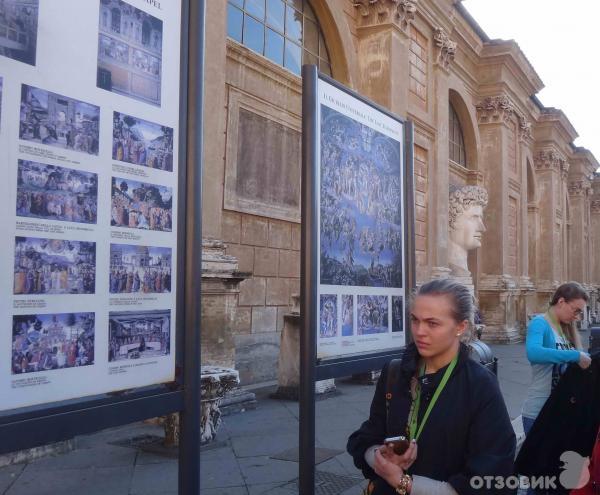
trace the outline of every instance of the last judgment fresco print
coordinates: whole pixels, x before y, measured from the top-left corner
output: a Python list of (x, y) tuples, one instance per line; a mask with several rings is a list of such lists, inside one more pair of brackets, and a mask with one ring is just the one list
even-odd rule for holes
[(400, 152), (399, 142), (328, 107), (321, 105), (321, 127), (320, 242), (321, 284), (370, 287), (402, 287), (402, 242)]

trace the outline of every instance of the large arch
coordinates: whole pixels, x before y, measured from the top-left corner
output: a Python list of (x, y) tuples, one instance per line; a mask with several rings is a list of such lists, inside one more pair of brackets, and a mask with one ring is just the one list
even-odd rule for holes
[(454, 109), (459, 119), (462, 128), (466, 153), (466, 167), (470, 170), (479, 170), (479, 159), (480, 139), (474, 105), (467, 105), (468, 98), (460, 88), (454, 87), (449, 88), (449, 102)]
[(343, 10), (335, 0), (309, 0), (320, 25), (327, 47), (332, 70), (332, 75), (335, 79), (356, 90), (356, 84), (359, 80), (358, 73), (358, 63), (353, 41), (352, 35), (349, 28), (347, 18)]

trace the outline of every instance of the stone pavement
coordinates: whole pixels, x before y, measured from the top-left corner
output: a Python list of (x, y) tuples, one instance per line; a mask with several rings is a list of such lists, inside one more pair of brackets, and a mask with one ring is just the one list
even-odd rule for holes
[[(49, 495), (75, 493), (89, 495), (173, 495), (177, 493), (177, 460), (160, 456), (115, 443), (144, 435), (162, 435), (162, 427), (139, 423), (76, 438), (76, 450), (69, 453), (0, 469), (0, 495)], [(257, 409), (225, 417), (215, 443), (203, 451), (201, 460), (202, 494), (214, 495), (297, 494), (298, 463), (290, 460), (290, 450), (298, 445), (298, 403), (269, 399), (274, 387), (256, 390), (258, 404)], [(316, 494), (359, 495), (365, 483), (344, 450), (348, 435), (367, 417), (374, 387), (337, 380), (339, 395), (316, 402), (316, 444), (319, 454), (331, 457), (317, 465), (319, 485)], [(530, 368), (525, 356), (524, 344), (491, 346), (499, 361), (499, 380), (511, 418), (517, 418), (530, 380)], [(586, 347), (588, 334), (581, 334)]]

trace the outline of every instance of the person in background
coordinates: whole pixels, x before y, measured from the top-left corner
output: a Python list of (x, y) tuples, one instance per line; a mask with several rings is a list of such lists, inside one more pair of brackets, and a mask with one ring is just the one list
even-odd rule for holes
[(570, 282), (562, 285), (556, 290), (551, 300), (549, 309), (545, 314), (534, 317), (528, 325), (526, 341), (526, 352), (532, 368), (532, 378), (527, 397), (522, 408), (522, 416), (525, 435), (529, 432), (534, 422), (556, 384), (569, 363), (578, 363), (581, 368), (586, 369), (591, 365), (591, 359), (588, 354), (582, 351), (582, 344), (575, 323), (582, 316), (588, 300), (588, 296), (584, 288), (576, 282)]

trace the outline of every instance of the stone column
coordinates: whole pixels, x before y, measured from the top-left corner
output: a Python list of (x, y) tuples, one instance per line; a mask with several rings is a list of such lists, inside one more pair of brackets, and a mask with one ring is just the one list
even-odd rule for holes
[(485, 214), (485, 224), (489, 226), (484, 236), (481, 250), (482, 266), (478, 289), (480, 306), (487, 328), (482, 338), (489, 342), (512, 342), (520, 340), (520, 325), (518, 321), (519, 301), (518, 277), (509, 275), (508, 258), (509, 253), (508, 246), (509, 240), (506, 234), (508, 230), (509, 166), (510, 127), (516, 126), (517, 112), (514, 105), (506, 95), (486, 97), (477, 107), (477, 111), (481, 142), (481, 152), (480, 161), (484, 179), (484, 183), (489, 195), (489, 201)]
[(208, 238), (222, 239), (222, 211), (223, 199), (224, 155), (226, 132), (226, 72), (224, 68), (226, 64), (227, 2), (215, 1), (208, 1), (206, 5), (206, 17), (210, 20), (206, 24), (206, 44), (207, 48), (205, 57), (204, 102), (204, 164), (202, 200), (203, 204), (202, 227), (204, 236)]
[(417, 0), (354, 0), (354, 4), (359, 13), (359, 25), (357, 30), (358, 44), (358, 58), (361, 78), (360, 85), (360, 92), (381, 105), (400, 115), (405, 116), (408, 108), (408, 79), (406, 72), (409, 65), (409, 46), (410, 24), (414, 19), (417, 8)]
[(447, 278), (451, 273), (448, 262), (449, 224), (449, 149), (448, 145), (449, 133), (449, 83), (450, 65), (455, 56), (456, 43), (450, 40), (444, 28), (439, 27), (434, 30), (434, 47), (435, 55), (433, 67), (433, 99), (441, 104), (435, 105), (435, 126), (437, 130), (437, 138), (435, 142), (435, 151), (434, 170), (430, 176), (432, 193), (429, 198), (429, 234), (433, 248), (431, 252), (431, 278)]
[(251, 274), (238, 272), (238, 263), (236, 258), (225, 254), (226, 245), (222, 241), (211, 239), (203, 239), (202, 266), (202, 310), (201, 359), (203, 365), (210, 365), (235, 368), (235, 349), (233, 331), (237, 308), (237, 301), (239, 293), (239, 284)]
[(586, 284), (588, 276), (586, 268), (588, 264), (587, 253), (585, 238), (585, 221), (587, 214), (587, 202), (588, 191), (591, 186), (588, 180), (584, 177), (571, 177), (568, 184), (568, 191), (570, 203), (570, 209), (571, 227), (569, 243), (570, 245), (569, 259), (570, 267), (568, 278)]
[(535, 223), (536, 219), (535, 212), (530, 212), (528, 192), (528, 174), (526, 157), (533, 141), (531, 123), (521, 116), (519, 120), (519, 155), (521, 190), (520, 205), (520, 216), (521, 226), (520, 233), (521, 239), (519, 255), (520, 261), (518, 285), (520, 292), (517, 314), (517, 319), (521, 328), (521, 335), (525, 337), (529, 314), (535, 313), (535, 286), (532, 280), (531, 273), (535, 271), (535, 258), (531, 261), (529, 256), (530, 250), (529, 242), (531, 229), (535, 230)]
[(592, 255), (590, 260), (591, 264), (591, 284), (597, 287), (600, 286), (600, 256), (597, 254), (600, 253), (600, 197), (594, 196), (591, 202), (591, 224), (590, 226), (591, 248)]
[(547, 147), (537, 151), (534, 156), (538, 191), (538, 203), (544, 207), (539, 210), (540, 229), (537, 253), (538, 258), (537, 263), (538, 277), (537, 284), (538, 308), (545, 308), (549, 299), (561, 280), (561, 258), (562, 254), (561, 239), (561, 233), (557, 225), (556, 210), (562, 208), (562, 202), (560, 194), (562, 175), (567, 167), (566, 158), (553, 147)]

